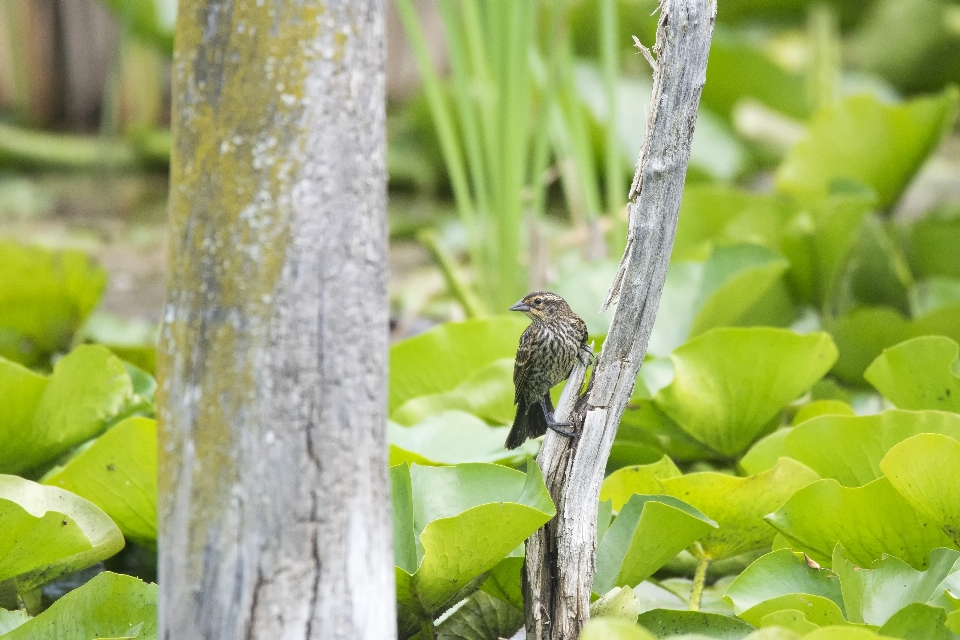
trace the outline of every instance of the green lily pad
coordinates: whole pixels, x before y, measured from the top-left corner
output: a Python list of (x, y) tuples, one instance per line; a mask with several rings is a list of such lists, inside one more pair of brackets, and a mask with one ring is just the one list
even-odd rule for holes
[(45, 486), (14, 476), (0, 475), (0, 519), (4, 524), (0, 534), (0, 582), (16, 577), (18, 591), (25, 592), (62, 576), (90, 566), (115, 554), (124, 546), (122, 534), (110, 518), (94, 505), (80, 497), (58, 488)]
[(24, 407), (12, 411), (0, 410), (0, 438), (5, 444), (0, 450), (0, 471), (18, 473), (35, 468), (53, 459), (67, 450), (98, 434), (112, 418), (116, 417), (133, 397), (132, 382), (122, 362), (104, 347), (84, 344), (58, 361), (51, 376), (45, 380), (26, 374), (8, 362), (0, 361), (0, 384), (12, 386), (0, 389), (1, 394), (25, 392)]
[[(419, 631), (420, 621), (432, 618), (479, 586), (484, 573), (492, 569), (530, 535), (556, 514), (536, 463), (530, 462), (527, 474), (493, 464), (472, 463), (448, 467), (399, 466), (392, 469), (395, 537), (397, 564), (398, 617), (403, 638)], [(415, 553), (411, 555), (411, 538)]]
[(851, 96), (838, 103), (820, 109), (811, 119), (806, 137), (797, 144), (779, 167), (776, 178), (778, 189), (803, 198), (827, 195), (835, 183), (852, 180), (870, 187), (880, 196), (880, 206), (886, 207), (894, 203), (955, 119), (958, 99), (957, 89), (951, 88), (938, 96), (915, 99), (901, 105), (884, 104), (877, 96), (865, 94)]
[(616, 587), (635, 586), (650, 576), (685, 548), (717, 528), (717, 524), (691, 506), (679, 500), (665, 496), (633, 495), (621, 509), (619, 514), (606, 532), (597, 550), (593, 590), (600, 595)]
[(943, 276), (960, 278), (960, 265), (956, 259), (960, 252), (960, 217), (953, 215), (934, 214), (917, 221), (909, 228), (908, 251), (912, 268), (920, 276)]
[(658, 407), (688, 433), (718, 453), (732, 457), (746, 450), (786, 404), (807, 390), (828, 371), (836, 359), (837, 350), (826, 333), (800, 335), (788, 330), (768, 328), (724, 328), (711, 330), (676, 350), (671, 356), (675, 372), (673, 382), (656, 394), (654, 401)]
[(918, 571), (896, 557), (889, 556), (874, 562), (868, 567), (860, 567), (850, 561), (843, 547), (838, 545), (833, 554), (833, 571), (839, 576), (848, 620), (882, 626), (898, 611), (913, 603), (926, 603), (937, 593), (937, 589), (943, 580), (954, 571), (954, 565), (960, 556), (960, 552), (952, 549), (937, 549), (931, 552), (929, 567), (924, 571)]
[(873, 361), (880, 357), (883, 350), (915, 337), (930, 335), (944, 336), (960, 342), (960, 303), (954, 303), (936, 309), (914, 319), (908, 319), (898, 311), (889, 307), (867, 307), (859, 308), (839, 317), (830, 327), (830, 331), (841, 353), (833, 372), (844, 381), (856, 385), (865, 385), (863, 374)]
[(522, 610), (499, 600), (481, 591), (477, 591), (468, 598), (466, 602), (436, 627), (436, 640), (488, 640), (492, 638), (510, 637), (525, 624)]
[(519, 336), (530, 322), (518, 314), (454, 323), (446, 323), (422, 334), (393, 345), (390, 352), (389, 387), (389, 410), (391, 414), (404, 403), (414, 398), (451, 391), (482, 369), (498, 360), (514, 357), (519, 343)]
[(510, 427), (492, 427), (476, 416), (462, 411), (454, 410), (434, 415), (413, 426), (405, 427), (392, 422), (388, 422), (388, 441), (390, 445), (390, 466), (406, 462), (413, 462), (426, 465), (455, 464), (466, 462), (497, 462), (511, 464), (520, 463), (526, 455), (535, 455), (538, 449), (537, 443), (527, 442), (520, 449), (513, 451), (505, 450), (504, 445)]
[(579, 640), (653, 640), (655, 637), (641, 627), (634, 623), (615, 618), (596, 618), (588, 621), (579, 636)]
[(695, 473), (662, 481), (663, 492), (686, 502), (720, 525), (717, 530), (700, 539), (691, 552), (715, 561), (763, 548), (771, 544), (776, 533), (764, 520), (764, 516), (778, 509), (794, 492), (818, 479), (814, 471), (793, 460), (783, 457), (774, 468), (751, 477), (741, 478), (710, 472)]
[(880, 463), (880, 467), (896, 490), (919, 512), (936, 523), (947, 537), (960, 547), (960, 442), (956, 439), (938, 434), (920, 434), (905, 440), (891, 449)]
[(700, 634), (708, 638), (714, 638), (726, 640), (738, 640), (746, 637), (753, 631), (754, 627), (738, 619), (716, 614), (694, 611), (682, 611), (666, 609), (656, 609), (640, 614), (636, 622), (657, 638), (667, 638), (675, 635), (688, 634)]
[(631, 587), (614, 587), (590, 604), (590, 617), (620, 618), (634, 623), (640, 611), (641, 603)]
[(797, 611), (802, 613), (806, 621), (818, 627), (837, 626), (845, 626), (846, 622), (841, 609), (835, 602), (825, 597), (803, 593), (791, 593), (766, 600), (739, 614), (740, 618), (752, 624), (761, 625), (765, 619), (774, 614), (782, 612)]
[(779, 429), (757, 441), (747, 452), (740, 461), (739, 468), (747, 475), (752, 475), (766, 471), (774, 467), (779, 459), (787, 456), (785, 441), (787, 436), (792, 429), (788, 427)]
[(920, 433), (939, 433), (960, 439), (960, 415), (939, 411), (913, 411), (889, 410), (878, 414), (863, 416), (820, 416), (795, 427), (785, 439), (787, 455), (807, 465), (823, 478), (833, 478), (845, 486), (861, 486), (883, 476), (879, 463), (890, 449), (904, 440)]
[(480, 585), (480, 590), (505, 602), (510, 604), (519, 610), (523, 610), (523, 600), (521, 584), (521, 576), (525, 557), (521, 554), (508, 556), (499, 562), (494, 568), (489, 571), (487, 579)]
[(798, 425), (811, 419), (823, 415), (842, 415), (851, 416), (856, 415), (855, 410), (847, 403), (841, 400), (833, 399), (825, 399), (821, 400), (815, 400), (805, 404), (800, 407), (791, 422), (793, 426)]
[(155, 420), (133, 416), (124, 420), (110, 429), (68, 462), (43, 479), (44, 484), (65, 489), (90, 501), (109, 515), (127, 538), (149, 548), (155, 548), (157, 533), (157, 435)]
[(52, 251), (39, 247), (27, 247), (11, 241), (2, 241), (0, 245), (0, 347), (0, 356), (30, 366), (44, 364), (55, 352), (67, 350), (73, 336), (99, 301), (105, 289), (107, 273), (104, 269), (96, 265), (83, 252), (75, 250)]
[(66, 594), (42, 613), (4, 636), (4, 640), (59, 640), (63, 638), (126, 638), (135, 637), (141, 640), (157, 640), (157, 586), (129, 576), (104, 571), (82, 586)]
[(877, 632), (884, 636), (909, 640), (920, 638), (931, 640), (954, 640), (955, 637), (946, 626), (947, 613), (943, 608), (931, 606), (923, 603), (913, 603), (900, 610), (891, 617), (887, 621)]
[(791, 634), (784, 637), (793, 638), (800, 637), (818, 629), (819, 626), (809, 621), (803, 611), (792, 609), (787, 609), (774, 612), (763, 616), (760, 623), (763, 630), (772, 631), (775, 629), (779, 631), (789, 632)]
[(790, 541), (795, 549), (807, 552), (815, 560), (825, 566), (830, 565), (833, 549), (839, 543), (845, 547), (847, 556), (860, 565), (865, 566), (887, 554), (895, 556), (915, 567), (925, 567), (932, 550), (950, 544), (950, 540), (936, 528), (931, 520), (917, 513), (894, 489), (886, 478), (881, 478), (861, 487), (851, 488), (842, 487), (835, 480), (829, 479), (816, 482), (799, 490), (781, 507), (766, 518), (767, 522)]
[(429, 417), (446, 411), (459, 410), (471, 413), (496, 424), (511, 424), (515, 415), (513, 374), (514, 358), (504, 358), (488, 364), (449, 391), (416, 397), (400, 405), (391, 415), (391, 419), (403, 425), (414, 425)]
[(783, 289), (782, 279), (789, 266), (784, 258), (772, 250), (756, 244), (714, 247), (706, 261), (702, 263), (675, 263), (669, 267), (661, 302), (662, 313), (658, 313), (659, 323), (655, 323), (649, 346), (650, 353), (664, 356), (693, 337), (715, 327), (753, 324), (752, 316), (763, 316), (766, 324), (788, 325), (795, 316), (792, 304), (782, 296), (778, 297), (773, 294), (778, 282)]
[(850, 626), (830, 626), (818, 629), (804, 636), (804, 640), (876, 640), (884, 637), (867, 629)]
[(942, 336), (922, 336), (886, 349), (867, 369), (863, 377), (897, 407), (904, 409), (935, 409), (960, 413), (960, 376), (955, 372), (960, 371), (960, 343)]
[[(756, 560), (734, 580), (727, 590), (724, 598), (732, 604), (737, 615), (755, 625), (759, 625), (761, 616), (756, 618), (744, 617), (742, 613), (770, 600), (792, 594), (803, 594), (825, 598), (835, 604), (840, 612), (840, 620), (843, 620), (842, 610), (843, 602), (839, 579), (831, 571), (810, 567), (804, 558), (788, 550), (779, 550), (767, 554)], [(807, 609), (798, 609), (806, 613)]]
[(683, 474), (668, 456), (664, 456), (657, 462), (652, 464), (631, 466), (619, 469), (605, 478), (602, 485), (599, 500), (602, 502), (611, 500), (613, 512), (619, 512), (634, 494), (657, 494), (662, 493), (662, 486), (660, 480), (679, 477)]

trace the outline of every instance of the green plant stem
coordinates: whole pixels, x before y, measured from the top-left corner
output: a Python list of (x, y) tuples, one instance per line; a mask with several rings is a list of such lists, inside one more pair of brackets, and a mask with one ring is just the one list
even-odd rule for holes
[(424, 229), (417, 233), (417, 239), (431, 254), (441, 271), (450, 291), (461, 305), (468, 318), (473, 318), (484, 315), (483, 306), (472, 290), (460, 276), (458, 269), (453, 258), (440, 243), (436, 232), (432, 229)]
[(436, 632), (433, 620), (427, 617), (421, 619), (421, 633), (417, 636), (422, 640), (432, 640), (436, 638)]
[(840, 70), (840, 42), (839, 23), (835, 10), (824, 4), (814, 4), (810, 9), (808, 24), (809, 43), (812, 54), (808, 76), (808, 93), (810, 101), (814, 108), (830, 105), (837, 99)]
[(694, 575), (692, 588), (689, 603), (689, 610), (694, 611), (699, 611), (701, 603), (703, 591), (705, 584), (707, 572), (711, 561), (708, 557), (704, 556), (699, 558), (697, 567)]
[(626, 189), (616, 128), (617, 118), (616, 88), (619, 72), (617, 50), (618, 17), (616, 0), (601, 0), (601, 39), (603, 76), (606, 99), (608, 105), (605, 150), (606, 194), (606, 211), (611, 214), (615, 214), (626, 199)]

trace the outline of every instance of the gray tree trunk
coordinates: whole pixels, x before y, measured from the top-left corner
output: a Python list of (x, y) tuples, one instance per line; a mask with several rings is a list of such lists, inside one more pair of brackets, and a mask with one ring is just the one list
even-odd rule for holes
[[(616, 432), (643, 360), (655, 318), (672, 249), (701, 91), (704, 83), (716, 9), (716, 0), (661, 0), (655, 60), (644, 50), (654, 69), (651, 106), (646, 123), (646, 137), (629, 197), (629, 230), (627, 247), (606, 304), (619, 295), (619, 302), (606, 340), (597, 361), (588, 394), (578, 402), (572, 421), (583, 429), (580, 437), (572, 440), (548, 431), (538, 458), (559, 515), (527, 541), (523, 581), (527, 639), (532, 640), (575, 640), (589, 616), (590, 596), (595, 568), (598, 499), (606, 464)], [(556, 415), (563, 420), (569, 407), (560, 402)], [(578, 378), (572, 377), (569, 384), (577, 385)], [(582, 381), (582, 370), (575, 371)]]
[(170, 280), (160, 348), (160, 487), (159, 522), (160, 634), (164, 640), (388, 639), (396, 637), (392, 542), (385, 438), (388, 325), (386, 286), (385, 139), (382, 3), (378, 0), (180, 0), (176, 38), (170, 204)]

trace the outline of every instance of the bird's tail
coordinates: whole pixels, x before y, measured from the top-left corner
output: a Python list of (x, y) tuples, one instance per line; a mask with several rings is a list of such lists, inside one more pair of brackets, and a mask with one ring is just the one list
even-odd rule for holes
[(536, 402), (530, 404), (521, 398), (518, 403), (517, 412), (513, 425), (504, 444), (507, 449), (515, 449), (525, 442), (529, 438), (534, 438), (544, 435), (547, 430), (547, 421), (540, 403)]

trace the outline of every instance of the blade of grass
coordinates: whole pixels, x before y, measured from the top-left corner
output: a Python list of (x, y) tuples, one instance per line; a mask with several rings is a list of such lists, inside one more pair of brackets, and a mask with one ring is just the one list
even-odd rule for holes
[(618, 16), (616, 0), (601, 0), (601, 41), (603, 78), (607, 104), (608, 104), (605, 149), (605, 163), (606, 209), (612, 216), (622, 207), (626, 200), (626, 188), (622, 162), (622, 157), (619, 147), (616, 128), (617, 116), (616, 86), (619, 73), (617, 44), (618, 24)]

